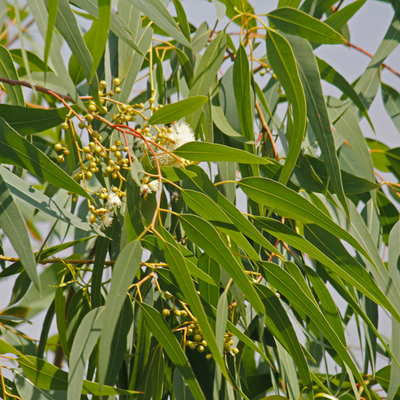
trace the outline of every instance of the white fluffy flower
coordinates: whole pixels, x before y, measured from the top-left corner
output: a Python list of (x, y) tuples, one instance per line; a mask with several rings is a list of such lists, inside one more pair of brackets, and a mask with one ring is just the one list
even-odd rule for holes
[(140, 190), (140, 195), (143, 197), (154, 192), (158, 191), (159, 187), (159, 181), (157, 180), (153, 180), (155, 181), (152, 181), (147, 184), (142, 184)]
[[(193, 131), (189, 124), (183, 121), (179, 121), (172, 126), (172, 132), (167, 134), (167, 142), (164, 146), (165, 149), (171, 152), (183, 145), (187, 143), (195, 140), (195, 136)], [(161, 149), (157, 149), (157, 157), (160, 165), (169, 166), (179, 167), (179, 164), (173, 156), (167, 153)]]
[(104, 230), (112, 225), (114, 213), (113, 211), (108, 211), (110, 212), (107, 212), (102, 215), (101, 216), (101, 220), (100, 229), (103, 230)]
[(119, 208), (122, 204), (122, 202), (120, 198), (116, 193), (112, 192), (111, 191), (108, 195), (108, 197), (107, 202), (105, 207), (110, 210), (115, 206)]

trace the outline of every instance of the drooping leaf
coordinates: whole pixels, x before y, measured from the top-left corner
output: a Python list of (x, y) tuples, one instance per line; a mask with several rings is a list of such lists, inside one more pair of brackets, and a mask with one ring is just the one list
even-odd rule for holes
[(106, 373), (110, 362), (111, 354), (111, 346), (119, 315), (125, 300), (126, 293), (134, 278), (140, 266), (141, 256), (141, 248), (139, 240), (135, 240), (127, 245), (120, 253), (114, 266), (110, 289), (105, 306), (104, 317), (105, 322), (102, 328), (102, 333), (100, 341), (100, 345), (99, 358), (100, 362), (99, 371), (99, 382), (101, 387), (105, 381)]
[(185, 379), (192, 393), (196, 400), (205, 400), (204, 396), (192, 369), (180, 344), (160, 314), (152, 307), (144, 303), (138, 303), (142, 311), (146, 321), (154, 335), (164, 348), (169, 357)]
[(182, 215), (180, 215), (180, 219), (189, 237), (198, 245), (203, 248), (206, 248), (209, 255), (215, 259), (226, 271), (232, 278), (242, 291), (248, 300), (259, 314), (264, 314), (263, 306), (253, 286), (250, 282), (242, 267), (235, 258), (214, 227), (206, 221), (199, 217), (187, 214)]
[(180, 120), (182, 118), (194, 112), (205, 104), (208, 100), (208, 96), (193, 96), (175, 103), (169, 104), (158, 110), (150, 117), (149, 123), (154, 125), (159, 124), (165, 124)]
[[(58, 368), (44, 360), (31, 356), (24, 356), (17, 359), (20, 366), (29, 380), (38, 387), (47, 390), (60, 390), (67, 391), (68, 385), (68, 373)], [(93, 394), (99, 396), (127, 395), (136, 393), (134, 391), (121, 389), (103, 385), (100, 390), (100, 383), (84, 380), (81, 394)]]
[(306, 100), (296, 65), (296, 62), (290, 45), (284, 37), (276, 32), (270, 29), (267, 35), (267, 52), (269, 60), (273, 69), (284, 89), (287, 97), (293, 108), (293, 133), (290, 143), (290, 149), (285, 161), (285, 164), (279, 178), (279, 182), (286, 184), (290, 177), (297, 160), (301, 147), (306, 128)]
[(346, 198), (344, 193), (339, 164), (335, 148), (335, 144), (327, 109), (320, 81), (321, 79), (316, 61), (310, 44), (299, 38), (289, 36), (288, 40), (291, 45), (298, 64), (299, 71), (307, 101), (307, 111), (308, 119), (318, 142), (326, 167), (332, 185), (347, 215), (349, 214)]
[(229, 161), (246, 164), (270, 164), (271, 162), (269, 159), (260, 157), (246, 151), (214, 143), (202, 142), (189, 142), (174, 150), (174, 153), (179, 156), (194, 161)]
[[(223, 61), (226, 44), (226, 33), (220, 32), (207, 48), (201, 59), (194, 76), (192, 86), (189, 92), (189, 97), (192, 97), (202, 95), (207, 96), (210, 88)], [(196, 129), (199, 121), (201, 112), (199, 110), (194, 113), (186, 117), (186, 122), (194, 129)]]
[(82, 196), (93, 201), (90, 195), (72, 178), (43, 153), (37, 148), (13, 129), (0, 117), (0, 160), (2, 163), (15, 165), (20, 167), (26, 169), (34, 175), (39, 177), (54, 185)]
[(303, 197), (292, 190), (275, 181), (265, 178), (254, 177), (242, 179), (238, 184), (249, 197), (258, 202), (274, 209), (281, 215), (287, 217), (301, 220), (306, 223), (314, 223), (343, 239), (363, 254), (370, 259), (369, 255), (365, 250), (352, 235), (338, 225), (328, 216)]
[(267, 16), (270, 22), (283, 32), (294, 35), (300, 36), (310, 41), (322, 44), (341, 44), (345, 43), (344, 38), (337, 32), (325, 23), (320, 21), (301, 11), (288, 7), (281, 7), (267, 14)]
[(181, 32), (175, 21), (169, 13), (164, 5), (161, 0), (129, 0), (132, 4), (145, 14), (148, 18), (177, 41), (192, 50), (192, 47), (190, 43)]
[(0, 226), (10, 241), (14, 249), (18, 255), (25, 270), (29, 277), (34, 283), (39, 292), (41, 291), (41, 287), (36, 267), (36, 261), (34, 257), (27, 229), (23, 218), (17, 205), (2, 176), (0, 176)]
[[(10, 53), (4, 46), (0, 45), (0, 75), (5, 78), (12, 80), (19, 80), (17, 72), (14, 65), (12, 57)], [(24, 98), (21, 86), (17, 85), (11, 85), (7, 83), (3, 83), (7, 94), (11, 103), (15, 105), (24, 106), (25, 104)]]

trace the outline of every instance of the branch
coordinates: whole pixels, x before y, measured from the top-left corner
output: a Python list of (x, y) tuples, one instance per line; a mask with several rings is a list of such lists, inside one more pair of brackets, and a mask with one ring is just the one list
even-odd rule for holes
[(273, 149), (275, 159), (277, 160), (280, 158), (279, 157), (275, 143), (271, 131), (266, 123), (266, 122), (261, 109), (260, 106), (257, 101), (255, 103), (260, 119), (263, 129), (266, 131), (270, 140), (272, 149)]
[[(345, 45), (350, 46), (348, 47), (353, 48), (366, 55), (373, 59), (374, 55), (370, 53), (356, 45), (346, 42)], [(399, 77), (400, 77), (400, 73), (396, 71), (392, 68), (387, 65), (388, 64), (382, 63), (382, 67), (386, 68), (394, 74)]]
[[(67, 101), (74, 102), (75, 104), (75, 100), (72, 97), (64, 95), (42, 87), (37, 85), (33, 85), (26, 81), (13, 80), (1, 77), (0, 78), (0, 82), (3, 82), (8, 84), (12, 86), (24, 86), (30, 88), (35, 88), (37, 91), (42, 92), (49, 95), (54, 95), (51, 93), (54, 93), (61, 98)], [(87, 99), (92, 98), (91, 96), (82, 96), (81, 99)]]

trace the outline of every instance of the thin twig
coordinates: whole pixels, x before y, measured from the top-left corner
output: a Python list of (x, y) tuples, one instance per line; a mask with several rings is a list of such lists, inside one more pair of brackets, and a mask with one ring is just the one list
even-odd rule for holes
[(279, 157), (274, 139), (273, 138), (272, 132), (270, 130), (266, 122), (264, 117), (260, 106), (258, 102), (256, 101), (255, 103), (260, 119), (263, 129), (266, 131), (270, 140), (272, 149), (273, 149), (275, 159), (277, 160), (280, 158)]
[[(353, 48), (366, 55), (373, 59), (374, 55), (370, 53), (358, 46), (350, 43), (348, 42), (344, 43), (349, 47)], [(388, 64), (382, 63), (382, 67), (386, 68), (397, 76), (400, 77), (400, 73), (396, 71), (392, 68), (387, 65)]]
[(35, 88), (37, 91), (42, 92), (49, 95), (51, 94), (50, 91), (56, 94), (61, 98), (67, 101), (74, 102), (74, 100), (72, 97), (64, 95), (54, 92), (49, 89), (47, 89), (37, 85), (31, 85), (29, 82), (25, 81), (13, 80), (1, 77), (0, 78), (0, 82), (3, 82), (8, 84), (12, 86), (24, 86), (30, 88)]

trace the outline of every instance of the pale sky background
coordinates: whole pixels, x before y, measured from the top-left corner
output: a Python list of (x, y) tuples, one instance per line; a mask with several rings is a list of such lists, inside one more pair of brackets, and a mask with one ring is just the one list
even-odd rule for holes
[[(374, 54), (382, 40), (393, 16), (393, 9), (390, 4), (374, 0), (368, 0), (361, 10), (349, 22), (351, 37), (351, 43), (361, 47), (370, 53)], [(322, 46), (316, 50), (316, 55), (324, 60), (338, 71), (351, 83), (363, 73), (369, 63), (370, 58), (354, 49), (350, 49), (342, 44), (335, 46)], [(370, 109), (369, 113), (376, 130), (376, 136), (372, 131), (365, 119), (360, 123), (365, 136), (378, 139), (391, 147), (400, 147), (400, 135), (387, 114), (382, 101), (380, 90)], [(190, 22), (197, 27), (206, 20), (211, 28), (215, 25), (216, 18), (215, 9), (212, 2), (194, 0), (181, 1)], [(35, 339), (39, 339), (44, 312), (32, 319), (33, 325), (20, 325), (19, 329), (27, 333)], [(0, 310), (6, 306), (10, 298), (14, 282), (12, 277), (0, 282)], [(251, 4), (255, 5), (255, 9), (258, 14), (266, 13), (276, 8), (278, 0), (252, 0)], [(400, 78), (385, 69), (381, 76), (383, 82), (400, 91)], [(400, 72), (400, 46), (384, 62), (396, 70)], [(380, 316), (379, 331), (390, 336), (390, 319), (381, 311)], [(323, 87), (325, 95), (340, 96), (341, 92), (331, 85), (323, 81)], [(349, 323), (349, 332), (353, 343), (357, 343), (357, 336), (351, 335), (352, 331), (356, 329), (355, 323)], [(345, 303), (339, 298), (337, 302), (340, 312), (344, 312)], [(378, 368), (385, 366), (387, 361), (378, 359)], [(64, 52), (67, 64), (70, 52), (68, 48)], [(228, 19), (220, 22), (219, 27), (224, 27)], [(54, 323), (49, 336), (56, 332)], [(36, 251), (40, 244), (33, 240)], [(11, 248), (7, 255), (16, 255)], [(344, 1), (343, 7), (353, 1)], [(170, 3), (169, 8), (172, 12), (174, 6)], [(29, 31), (35, 31), (36, 27), (32, 26)], [(235, 28), (231, 25), (231, 30), (227, 29), (230, 33)], [(10, 248), (6, 240), (5, 245)], [(18, 47), (17, 42), (13, 47)]]

